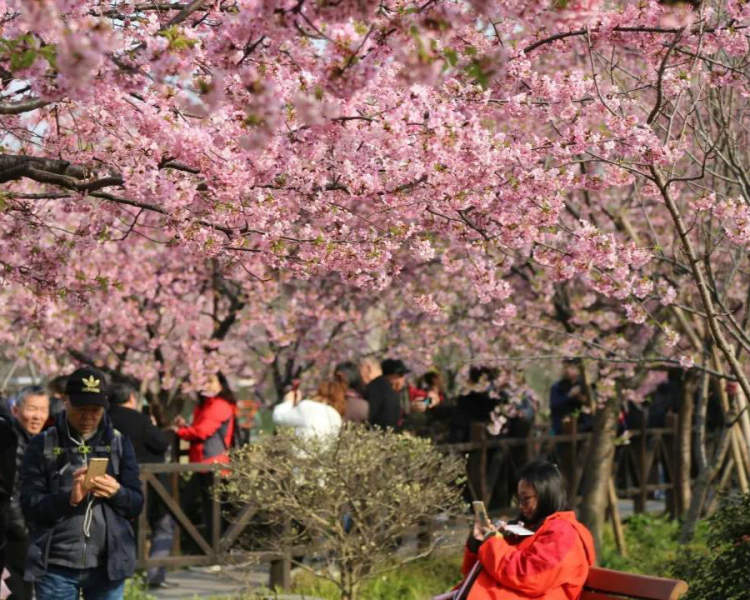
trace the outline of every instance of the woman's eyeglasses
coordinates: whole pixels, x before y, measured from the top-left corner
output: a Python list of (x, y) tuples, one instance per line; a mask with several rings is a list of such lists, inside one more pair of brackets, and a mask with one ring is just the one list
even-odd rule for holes
[(527, 506), (537, 499), (537, 494), (531, 494), (524, 496), (514, 496), (512, 499), (513, 505), (521, 507), (523, 506)]

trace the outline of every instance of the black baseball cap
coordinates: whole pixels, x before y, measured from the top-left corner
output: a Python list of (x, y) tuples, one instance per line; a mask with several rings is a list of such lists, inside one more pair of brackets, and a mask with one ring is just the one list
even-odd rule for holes
[(381, 367), (383, 375), (389, 375), (393, 374), (398, 375), (404, 375), (410, 372), (410, 371), (403, 362), (399, 359), (386, 359), (381, 362)]
[(84, 367), (78, 369), (69, 376), (65, 389), (65, 393), (73, 406), (98, 405), (107, 409), (109, 406), (107, 388), (105, 375), (97, 369), (88, 367)]

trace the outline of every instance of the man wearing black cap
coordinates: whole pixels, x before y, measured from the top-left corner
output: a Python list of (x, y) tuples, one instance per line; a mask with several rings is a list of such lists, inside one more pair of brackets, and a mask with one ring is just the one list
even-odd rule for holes
[(406, 374), (411, 372), (400, 359), (386, 359), (381, 362), (382, 374), (370, 382), (366, 388), (366, 398), (369, 403), (369, 423), (384, 428), (389, 427), (397, 430), (402, 422), (401, 405), (399, 395), (405, 386)]
[[(131, 442), (113, 427), (105, 411), (108, 401), (104, 375), (96, 369), (82, 368), (71, 374), (66, 386), (65, 410), (58, 415), (54, 424), (29, 443), (21, 471), (21, 504), (30, 532), (30, 546), (26, 563), (26, 579), (34, 582), (37, 600), (76, 600), (81, 592), (87, 600), (122, 600), (125, 578), (131, 576), (135, 567), (135, 539), (130, 521), (140, 513), (143, 502), (136, 459)], [(92, 458), (107, 458), (106, 474), (87, 480), (86, 474)]]

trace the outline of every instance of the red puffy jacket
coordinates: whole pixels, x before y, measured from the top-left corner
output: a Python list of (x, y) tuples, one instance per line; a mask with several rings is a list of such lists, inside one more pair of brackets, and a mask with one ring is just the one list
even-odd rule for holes
[(482, 570), (471, 588), (467, 600), (515, 600), (533, 598), (540, 600), (578, 600), (588, 575), (590, 566), (594, 564), (595, 556), (594, 544), (591, 534), (575, 517), (572, 511), (554, 513), (546, 518), (534, 535), (524, 538), (516, 545), (511, 545), (501, 536), (492, 537), (483, 543), (477, 555), (466, 549), (462, 570), (465, 576), (478, 559), (482, 565)]
[(190, 462), (207, 463), (229, 463), (227, 450), (231, 444), (232, 437), (234, 433), (236, 406), (222, 397), (213, 397), (204, 400), (195, 407), (191, 425), (179, 428), (176, 433), (179, 438), (190, 442), (189, 455)]

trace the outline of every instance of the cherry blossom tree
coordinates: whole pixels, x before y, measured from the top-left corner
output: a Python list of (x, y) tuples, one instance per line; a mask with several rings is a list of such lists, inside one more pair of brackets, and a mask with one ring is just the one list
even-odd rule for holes
[[(586, 501), (598, 516), (587, 519), (598, 532), (612, 452), (611, 432), (621, 390), (638, 388), (646, 369), (674, 365), (724, 381), (736, 380), (742, 393), (721, 398), (729, 419), (740, 413), (727, 438), (740, 485), (747, 488), (749, 423), (743, 402), (750, 392), (744, 366), (748, 347), (747, 245), (750, 240), (747, 157), (748, 4), (737, 0), (706, 0), (700, 3), (479, 0), (386, 1), (222, 0), (175, 2), (112, 0), (1, 0), (0, 5), (0, 111), (3, 140), (0, 152), (0, 240), (6, 344), (26, 337), (31, 323), (39, 330), (33, 356), (71, 344), (147, 378), (160, 378), (165, 388), (220, 356), (250, 366), (233, 335), (271, 363), (295, 344), (275, 319), (302, 324), (330, 289), (345, 299), (291, 370), (312, 363), (315, 345), (346, 355), (351, 347), (325, 341), (347, 310), (356, 319), (382, 300), (389, 348), (454, 348), (461, 359), (576, 356), (590, 363), (596, 383), (590, 402), (599, 409), (600, 466)], [(399, 335), (407, 320), (419, 322), (418, 336)], [(264, 302), (269, 300), (276, 314), (263, 332)], [(705, 411), (705, 392), (695, 402), (698, 415)], [(709, 473), (708, 457), (702, 451), (699, 467)]]

